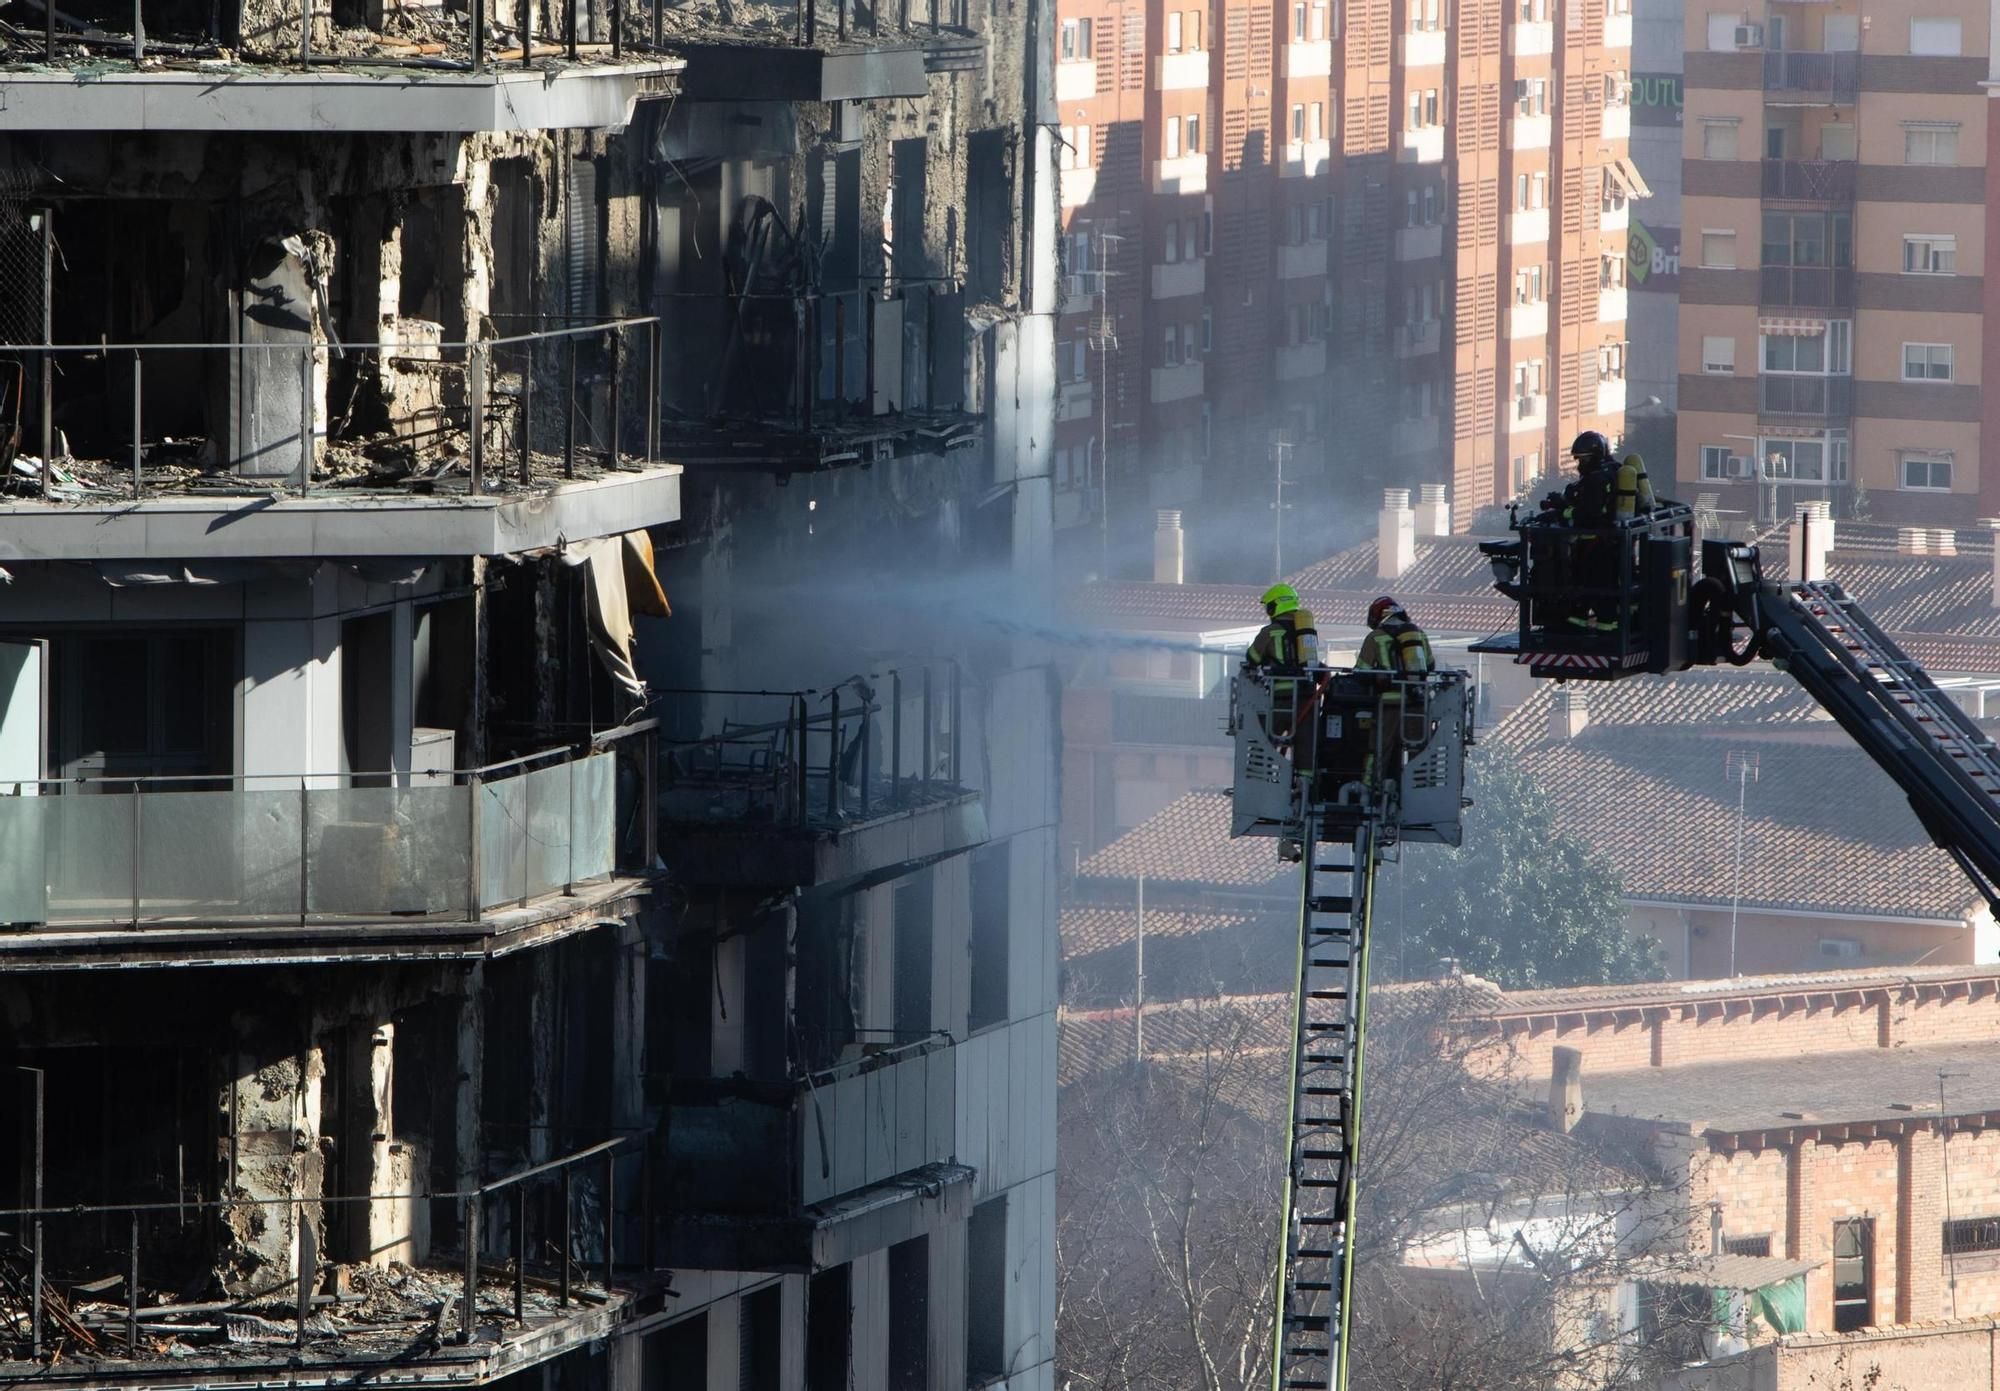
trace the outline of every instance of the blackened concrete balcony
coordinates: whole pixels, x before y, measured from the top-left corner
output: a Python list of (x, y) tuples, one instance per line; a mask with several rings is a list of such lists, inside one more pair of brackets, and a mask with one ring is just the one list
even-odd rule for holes
[(687, 468), (782, 474), (822, 471), (971, 447), (977, 442), (978, 418), (965, 410), (964, 387), (968, 329), (965, 292), (955, 284), (936, 283), (806, 294), (760, 292), (683, 300), (685, 330), (675, 351), (660, 431), (662, 452)]
[(99, 779), (9, 785), (0, 813), (0, 970), (146, 963), (159, 959), (271, 964), (368, 957), (393, 948), (399, 955), (460, 958), (561, 934), (646, 891), (656, 853), (643, 785), (652, 764), (648, 728), (465, 772)]
[(848, 1050), (860, 1055), (826, 1069), (766, 1080), (743, 1077), (675, 1080), (665, 1140), (662, 1262), (670, 1267), (775, 1271), (819, 1270), (936, 1229), (970, 1211), (973, 1169), (956, 1162), (959, 1055), (941, 1034)]
[(826, 691), (662, 691), (668, 709), (659, 776), (659, 816), (673, 847), (668, 864), (676, 880), (691, 885), (777, 889), (847, 884), (890, 878), (987, 841), (983, 802), (959, 778), (960, 681), (955, 664), (856, 678)]

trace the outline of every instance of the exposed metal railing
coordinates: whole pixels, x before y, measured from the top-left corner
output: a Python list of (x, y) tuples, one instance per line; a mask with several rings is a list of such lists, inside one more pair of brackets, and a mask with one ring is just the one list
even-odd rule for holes
[[(458, 1344), (469, 1344), (477, 1321), (483, 1211), (497, 1199), (511, 1199), (510, 1244), (512, 1319), (525, 1323), (529, 1239), (529, 1193), (539, 1188), (559, 1192), (553, 1235), (559, 1242), (556, 1282), (559, 1307), (568, 1308), (575, 1296), (573, 1270), (578, 1231), (575, 1221), (575, 1173), (586, 1164), (600, 1161), (597, 1271), (603, 1291), (610, 1293), (618, 1270), (617, 1164), (623, 1150), (638, 1145), (642, 1168), (638, 1214), (643, 1235), (640, 1264), (625, 1269), (651, 1269), (654, 1261), (649, 1149), (641, 1132), (611, 1138), (466, 1189), (339, 1196), (229, 1197), (104, 1204), (0, 1208), (0, 1220), (21, 1222), (30, 1271), (28, 1337), (14, 1341), (32, 1359), (42, 1358), (49, 1339), (45, 1236), (50, 1220), (129, 1218), (123, 1326), (127, 1356), (138, 1354), (140, 1327), (154, 1317), (187, 1312), (185, 1306), (146, 1307), (138, 1302), (145, 1255), (141, 1219), (171, 1217), (183, 1227), (191, 1216), (254, 1209), (289, 1209), (299, 1240), (297, 1271), (268, 1291), (215, 1305), (213, 1312), (225, 1312), (295, 1287), (296, 1345), (305, 1345), (312, 1309), (333, 1299), (312, 1293), (322, 1269), (316, 1228), (308, 1211), (379, 1202), (424, 1203), (443, 1201), (460, 1203), (463, 1246)], [(35, 1133), (31, 1155), (33, 1191), (40, 1196), (46, 1158), (42, 1132), (43, 1078), (40, 1069), (27, 1068), (34, 1086)], [(95, 1328), (71, 1321), (92, 1331), (112, 1332), (99, 1322)]]
[(705, 725), (714, 712), (701, 708), (719, 702), (720, 731), (661, 741), (661, 793), (676, 819), (749, 821), (796, 826), (886, 812), (942, 789), (959, 788), (963, 674), (956, 660), (939, 669), (927, 664), (908, 681), (900, 669), (854, 677), (830, 688), (786, 691), (671, 689), (655, 692), (664, 702), (701, 711), (695, 718)]
[[(469, 482), (474, 495), (509, 477), (532, 482), (535, 456), (560, 457), (562, 477), (575, 478), (580, 448), (596, 454), (608, 469), (659, 458), (661, 318), (635, 315), (454, 342), (409, 333), (350, 343), (306, 336), (283, 342), (0, 344), (0, 353), (38, 362), (41, 390), (43, 492), (142, 498), (160, 491), (147, 480), (145, 414), (148, 363), (187, 353), (222, 355), (226, 364), (262, 361), (272, 368), (259, 381), (297, 398), (295, 419), (259, 412), (256, 426), (232, 421), (230, 470), (250, 486), (286, 486), (310, 494), (320, 446), (337, 438), (320, 386), (320, 373), (334, 361), (356, 358), (354, 370), (390, 371), (429, 381), (430, 405), (413, 406), (401, 419), (391, 410), (391, 432), (412, 442), (464, 430), (467, 435)], [(117, 398), (116, 374), (129, 363), (130, 427), (122, 441), (130, 472), (123, 487), (76, 478), (50, 457), (60, 363), (102, 363), (105, 395)], [(580, 383), (592, 399), (600, 386), (606, 396), (606, 431), (579, 445), (580, 431), (594, 431), (592, 401), (579, 396)], [(560, 443), (555, 443), (548, 405), (537, 416), (536, 379), (559, 384), (553, 419), (559, 421)], [(643, 417), (628, 422), (626, 405), (643, 400)], [(296, 376), (288, 379), (277, 363), (295, 362)], [(104, 434), (116, 437), (107, 412)]]

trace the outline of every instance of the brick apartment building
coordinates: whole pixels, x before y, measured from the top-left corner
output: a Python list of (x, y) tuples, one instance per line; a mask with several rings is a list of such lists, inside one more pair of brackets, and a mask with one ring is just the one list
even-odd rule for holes
[[(1281, 486), (1301, 535), (1321, 517), (1308, 503), (1355, 497), (1380, 484), (1448, 483), (1462, 523), (1542, 471), (1579, 428), (1620, 432), (1625, 404), (1625, 244), (1630, 198), (1646, 189), (1629, 160), (1631, 17), (1627, 0), (1591, 0), (1559, 19), (1546, 0), (1452, 7), (1429, 0), (1192, 5), (1113, 0), (1064, 0), (1057, 45), (1066, 272), (1059, 337), (1058, 512), (1077, 569), (1138, 573), (1153, 509), (1197, 502), (1262, 537)], [(1215, 529), (1215, 551), (1248, 565), (1248, 547), (1221, 548), (1230, 528)], [(1202, 574), (1248, 580), (1223, 569), (1202, 553)]]
[(1494, 993), (1475, 1018), (1500, 1043), (1488, 1059), (1573, 1116), (1579, 1134), (1638, 1136), (1671, 1172), (1684, 1175), (1689, 1241), (1698, 1250), (1806, 1262), (1804, 1330), (1809, 1335), (2000, 1314), (2000, 1101), (1988, 1064), (2000, 1032), (2000, 974), (1989, 967), (1937, 967), (1895, 972), (1844, 971), (1699, 982)]
[(1687, 7), (1677, 474), (1685, 490), (1717, 490), (1760, 518), (1784, 517), (1802, 500), (1824, 499), (1849, 516), (1860, 502), (1878, 520), (1938, 524), (1966, 517), (1971, 494), (1987, 512), (2000, 488), (1980, 467), (1982, 400), (1987, 118), (1984, 112), (1990, 23), (1987, 6), (1944, 0), (1867, 15), (1852, 0), (1806, 5), (1779, 3)]

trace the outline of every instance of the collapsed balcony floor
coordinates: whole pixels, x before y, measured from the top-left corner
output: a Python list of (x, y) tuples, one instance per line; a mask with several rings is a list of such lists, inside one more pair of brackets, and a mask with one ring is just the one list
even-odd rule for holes
[(511, 1277), (503, 1274), (481, 1281), (479, 1311), (470, 1345), (458, 1344), (460, 1278), (448, 1270), (367, 1271), (363, 1279), (370, 1289), (362, 1301), (329, 1304), (308, 1319), (306, 1344), (295, 1347), (296, 1316), (191, 1313), (172, 1322), (215, 1331), (175, 1335), (169, 1326), (141, 1320), (138, 1356), (126, 1355), (123, 1304), (81, 1303), (73, 1311), (91, 1323), (104, 1323), (95, 1352), (72, 1349), (50, 1362), (0, 1361), (0, 1384), (60, 1385), (78, 1387), (173, 1387), (266, 1386), (278, 1375), (285, 1386), (304, 1388), (415, 1383), (433, 1386), (478, 1386), (606, 1337), (620, 1325), (661, 1305), (664, 1286), (638, 1292), (579, 1285), (567, 1310), (539, 1278), (525, 1291), (523, 1322), (513, 1320)]
[(204, 923), (193, 921), (108, 921), (103, 924), (0, 929), (0, 973), (236, 965), (304, 965), (340, 962), (434, 961), (492, 959), (599, 927), (651, 891), (651, 879), (622, 876), (533, 900), (526, 906), (487, 911), (479, 921), (415, 918), (345, 922)]

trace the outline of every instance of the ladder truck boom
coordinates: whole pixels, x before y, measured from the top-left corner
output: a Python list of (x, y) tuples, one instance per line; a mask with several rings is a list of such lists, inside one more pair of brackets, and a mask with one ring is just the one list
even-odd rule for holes
[[(1756, 547), (1712, 538), (1700, 541), (1701, 577), (1693, 578), (1693, 513), (1682, 504), (1663, 503), (1653, 513), (1607, 527), (1570, 527), (1517, 518), (1513, 540), (1483, 543), (1501, 591), (1519, 605), (1519, 629), (1475, 645), (1472, 651), (1511, 656), (1539, 678), (1604, 681), (1720, 663), (1742, 666), (1762, 657), (1792, 677), (1898, 785), (1926, 831), (2000, 913), (2000, 749), (1840, 585), (1821, 578), (1767, 579)], [(1580, 611), (1611, 620), (1609, 631), (1580, 631), (1567, 621)]]
[[(1313, 667), (1280, 672), (1244, 671), (1233, 684), (1230, 728), (1235, 743), (1232, 836), (1271, 836), (1302, 871), (1271, 1383), (1275, 1391), (1343, 1391), (1348, 1383), (1369, 950), (1375, 870), (1386, 852), (1403, 843), (1460, 844), (1465, 754), (1473, 735), (1471, 683), (1462, 670), (1407, 677)], [(1538, 678), (1605, 681), (1764, 658), (1796, 680), (1898, 784), (1926, 829), (2000, 913), (2000, 749), (1841, 587), (1822, 578), (1766, 579), (1755, 546), (1703, 539), (1698, 578), (1692, 509), (1666, 500), (1645, 515), (1602, 527), (1568, 527), (1544, 515), (1513, 522), (1514, 538), (1482, 543), (1500, 591), (1519, 605), (1518, 629), (1474, 645), (1472, 651), (1512, 657)]]
[(1313, 667), (1282, 673), (1245, 671), (1232, 688), (1231, 730), (1236, 746), (1232, 835), (1277, 837), (1282, 855), (1299, 859), (1302, 869), (1278, 1262), (1272, 1374), (1274, 1391), (1330, 1391), (1347, 1385), (1356, 1201), (1355, 1167), (1360, 1137), (1370, 931), (1376, 869), (1385, 852), (1402, 843), (1460, 844), (1465, 750), (1472, 735), (1470, 680), (1459, 670), (1407, 677)]

